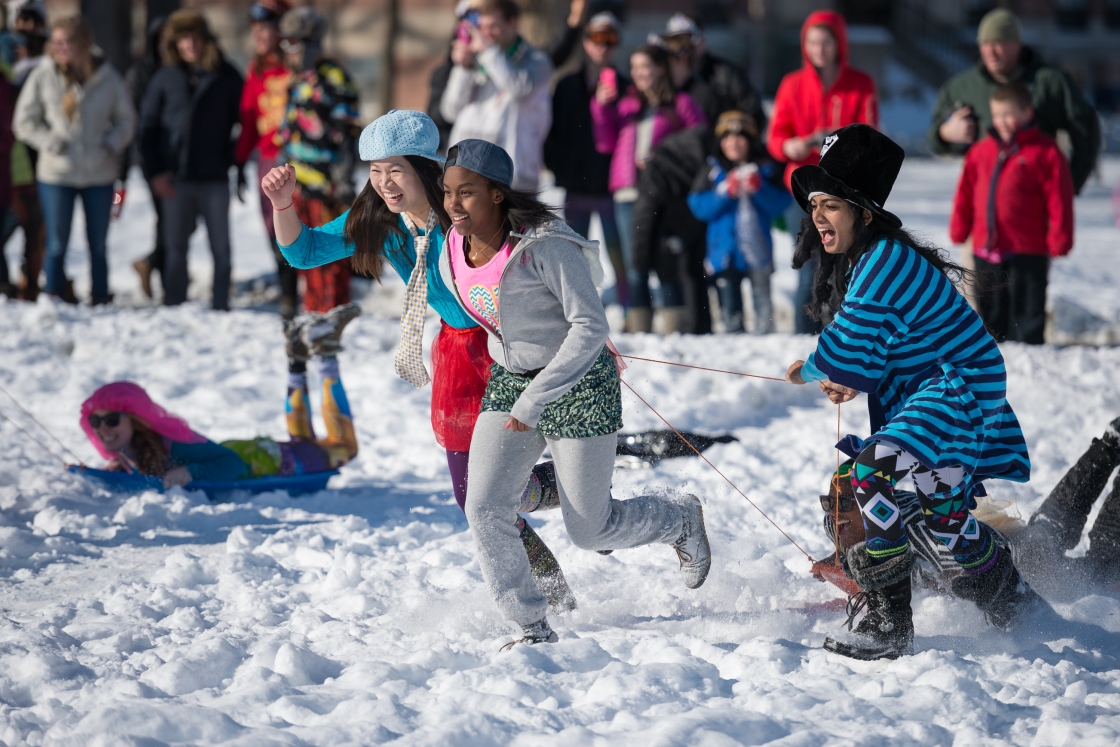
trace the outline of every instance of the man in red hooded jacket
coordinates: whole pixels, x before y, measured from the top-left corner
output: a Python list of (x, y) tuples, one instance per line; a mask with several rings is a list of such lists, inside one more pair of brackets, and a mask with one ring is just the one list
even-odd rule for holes
[[(790, 189), (792, 172), (799, 166), (817, 164), (823, 139), (832, 132), (850, 124), (863, 123), (879, 128), (878, 102), (875, 84), (870, 76), (848, 66), (848, 40), (846, 23), (841, 15), (832, 11), (815, 11), (808, 16), (801, 29), (802, 68), (784, 76), (776, 94), (767, 139), (767, 147), (771, 155), (780, 162), (786, 162), (785, 183)], [(812, 279), (817, 262), (809, 262), (801, 270), (794, 312), (796, 333), (819, 333), (821, 327), (804, 313), (804, 308), (811, 300)], [(786, 217), (792, 235), (796, 235), (803, 213), (795, 203)]]

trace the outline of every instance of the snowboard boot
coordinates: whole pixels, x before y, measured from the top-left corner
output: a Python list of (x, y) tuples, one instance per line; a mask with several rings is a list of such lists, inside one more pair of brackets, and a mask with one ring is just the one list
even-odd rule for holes
[(306, 314), (296, 318), (296, 323), (302, 323), (304, 339), (312, 355), (318, 358), (335, 358), (342, 349), (340, 339), (344, 328), (351, 321), (361, 315), (361, 307), (357, 304), (352, 303), (336, 307), (324, 314)]
[[(828, 651), (861, 660), (893, 659), (912, 653), (914, 633), (911, 604), (911, 572), (913, 557), (910, 550), (881, 564), (873, 564), (864, 542), (851, 547), (846, 555), (852, 578), (864, 590), (848, 598), (846, 628), (826, 638), (824, 648)], [(854, 619), (865, 607), (867, 611), (862, 620), (853, 628)]]
[(538, 589), (548, 600), (550, 613), (561, 614), (577, 609), (577, 602), (554, 555), (532, 528), (524, 519), (519, 517), (518, 522), (520, 537), (529, 560), (532, 573)]
[(683, 524), (682, 535), (671, 545), (678, 555), (686, 587), (693, 590), (703, 585), (709, 572), (711, 564), (710, 547), (705, 528), (702, 505), (698, 497), (691, 494), (682, 506)]
[(517, 513), (528, 513), (559, 508), (560, 504), (554, 463), (550, 461), (533, 466), (528, 485), (522, 497), (522, 503)]
[(519, 643), (529, 645), (533, 645), (541, 643), (554, 643), (558, 641), (558, 637), (549, 624), (546, 617), (541, 620), (531, 624), (522, 627), (522, 638), (511, 641), (502, 646), (498, 651), (504, 651), (509, 650)]
[(1003, 632), (1008, 632), (1018, 624), (1026, 613), (1045, 605), (1041, 599), (1022, 578), (1015, 567), (1010, 550), (996, 545), (996, 561), (987, 571), (977, 574), (963, 574), (951, 580), (951, 588), (954, 595), (973, 602), (980, 608), (989, 624)]

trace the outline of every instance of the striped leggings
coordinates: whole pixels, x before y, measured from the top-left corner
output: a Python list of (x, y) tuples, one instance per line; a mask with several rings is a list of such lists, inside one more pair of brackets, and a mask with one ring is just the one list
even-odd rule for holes
[(932, 534), (948, 548), (966, 573), (982, 573), (994, 565), (998, 550), (988, 527), (971, 516), (969, 509), (970, 493), (961, 489), (966, 480), (966, 474), (960, 466), (932, 470), (924, 466), (910, 453), (891, 444), (872, 443), (862, 451), (854, 464), (851, 477), (856, 499), (860, 506), (866, 532), (866, 547), (868, 555), (879, 564), (909, 551), (908, 538), (894, 494), (896, 484), (909, 474), (913, 481), (923, 513), (923, 517)]

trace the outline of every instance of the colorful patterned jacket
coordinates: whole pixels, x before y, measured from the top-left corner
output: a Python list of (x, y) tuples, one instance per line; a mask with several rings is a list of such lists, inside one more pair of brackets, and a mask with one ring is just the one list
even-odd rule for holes
[(347, 205), (354, 199), (352, 172), (354, 167), (354, 144), (358, 131), (358, 90), (351, 77), (338, 63), (328, 59), (321, 59), (314, 67), (293, 77), (289, 95), (289, 104), (279, 135), (284, 144), (283, 154), (296, 170), (296, 178), (304, 197), (341, 202)]

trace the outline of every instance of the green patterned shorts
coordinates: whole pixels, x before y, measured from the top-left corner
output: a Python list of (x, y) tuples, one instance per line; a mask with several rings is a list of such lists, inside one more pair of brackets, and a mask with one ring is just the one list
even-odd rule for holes
[[(589, 371), (566, 393), (557, 400), (545, 406), (536, 427), (542, 435), (557, 438), (584, 438), (608, 435), (621, 429), (623, 424), (618, 370), (609, 352), (604, 348)], [(491, 377), (484, 394), (481, 405), (481, 412), (511, 412), (513, 405), (534, 379), (527, 376), (513, 373), (495, 362), (491, 367)]]

